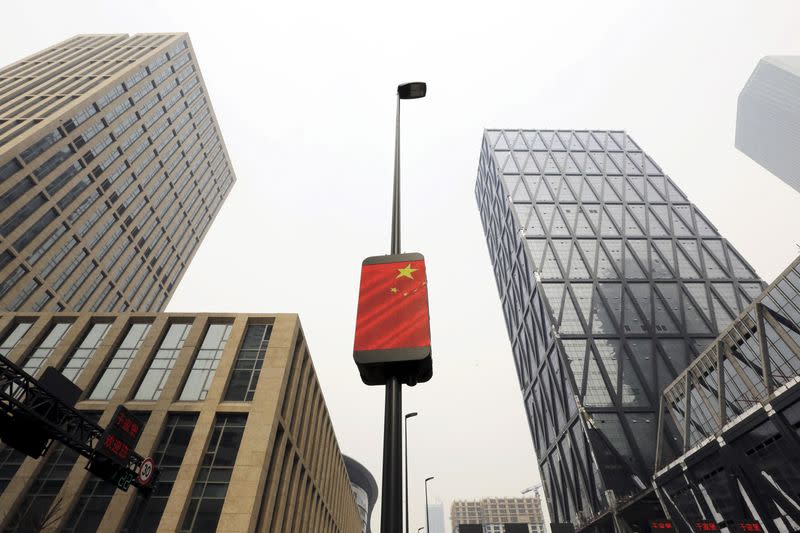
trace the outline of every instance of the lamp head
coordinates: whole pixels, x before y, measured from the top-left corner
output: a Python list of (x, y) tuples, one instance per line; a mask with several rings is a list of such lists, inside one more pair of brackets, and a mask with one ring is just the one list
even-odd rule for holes
[(405, 417), (406, 419), (417, 416), (419, 414), (416, 412), (412, 412), (405, 415)]
[(435, 477), (431, 476), (433, 477), (429, 477), (425, 479), (425, 481), (426, 483), (431, 480), (435, 479)]
[(412, 82), (398, 85), (397, 92), (400, 99), (415, 99), (422, 98), (426, 96), (427, 87), (425, 82)]

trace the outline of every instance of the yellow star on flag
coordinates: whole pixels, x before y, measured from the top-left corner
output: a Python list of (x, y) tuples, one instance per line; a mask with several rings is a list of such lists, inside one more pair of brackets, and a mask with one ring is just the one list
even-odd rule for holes
[(395, 287), (393, 287), (389, 290), (393, 293), (397, 293), (398, 291), (399, 290)]
[(397, 269), (399, 273), (396, 277), (396, 279), (403, 277), (406, 277), (413, 280), (414, 279), (412, 275), (411, 276), (412, 273), (417, 271), (419, 269), (415, 269), (411, 268), (411, 264), (409, 263), (406, 268)]

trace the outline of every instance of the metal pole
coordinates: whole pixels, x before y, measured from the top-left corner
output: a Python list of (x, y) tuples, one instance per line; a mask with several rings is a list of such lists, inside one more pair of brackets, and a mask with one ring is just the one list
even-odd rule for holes
[(402, 443), (400, 430), (401, 426), (402, 406), (401, 384), (396, 377), (392, 377), (386, 384), (384, 435), (383, 476), (382, 482), (381, 533), (401, 533), (402, 529), (401, 499), (402, 485), (401, 453)]
[(427, 488), (429, 479), (425, 479), (425, 504), (426, 526), (426, 532), (430, 532), (429, 520), (428, 499), (428, 492)]
[[(391, 377), (386, 384), (384, 429), (384, 447), (382, 481), (381, 533), (401, 533), (402, 529), (401, 498), (402, 488), (402, 438), (400, 433), (402, 413), (402, 386), (397, 377)], [(400, 159), (400, 97), (398, 92), (397, 102), (396, 121), (395, 159), (393, 193), (391, 249), (392, 254), (400, 254)]]
[(391, 251), (392, 255), (401, 253), (400, 238), (400, 98), (398, 93), (397, 101), (396, 116), (396, 129), (394, 174), (393, 191), (392, 218)]
[(405, 468), (405, 478), (404, 482), (405, 494), (405, 533), (409, 533), (409, 523), (408, 510), (409, 506), (408, 501), (408, 455), (407, 432), (407, 426), (408, 416), (406, 416), (404, 420), (404, 448), (405, 456), (404, 460)]

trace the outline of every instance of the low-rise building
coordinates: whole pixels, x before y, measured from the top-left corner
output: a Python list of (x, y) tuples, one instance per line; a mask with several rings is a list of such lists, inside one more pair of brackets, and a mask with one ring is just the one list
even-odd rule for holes
[(479, 500), (455, 500), (451, 506), (451, 524), (454, 533), (464, 532), (458, 526), (481, 524), (484, 533), (506, 533), (506, 524), (527, 524), (530, 533), (544, 533), (545, 529), (540, 496), (533, 498), (486, 498)]
[(360, 533), (361, 521), (340, 450), (298, 318), (296, 314), (72, 313), (13, 313), (0, 316), (0, 354), (38, 378), (47, 366), (55, 367), (84, 391), (76, 407), (105, 426), (121, 404), (146, 422), (135, 452), (153, 458), (161, 476), (149, 499), (138, 498), (135, 489), (124, 492), (88, 473), (85, 459), (56, 442), (42, 458), (32, 459), (9, 447), (0, 448), (0, 531), (26, 531), (27, 524), (47, 518), (53, 531), (147, 532), (151, 531), (286, 532)]

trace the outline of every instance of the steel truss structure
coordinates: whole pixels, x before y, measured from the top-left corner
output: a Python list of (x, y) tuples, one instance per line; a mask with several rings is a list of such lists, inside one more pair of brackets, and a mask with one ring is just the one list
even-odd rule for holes
[[(800, 531), (800, 356), (800, 261), (799, 257), (671, 384), (663, 392), (660, 409), (656, 472), (653, 480), (661, 501), (678, 528), (689, 530), (700, 520), (714, 521), (724, 527), (742, 520), (755, 519), (771, 531)], [(682, 454), (676, 459), (667, 449), (677, 433)]]
[[(105, 463), (106, 459), (95, 451), (97, 445), (104, 433), (104, 428), (93, 422), (79, 411), (67, 405), (43, 388), (35, 379), (5, 357), (0, 354), (0, 414), (3, 418), (3, 424), (20, 424), (18, 430), (23, 430), (27, 425), (30, 429), (43, 431), (49, 438), (60, 442), (91, 461)], [(141, 490), (152, 488), (142, 486), (136, 476), (144, 459), (141, 455), (131, 452), (128, 462), (127, 469), (131, 472), (132, 484)]]
[(607, 530), (622, 521), (638, 523), (664, 514), (650, 486), (655, 464), (660, 394), (765, 287), (747, 263), (659, 167), (624, 131), (486, 130), (483, 137), (476, 188), (476, 195), (548, 504), (553, 522), (570, 523), (587, 530)]

